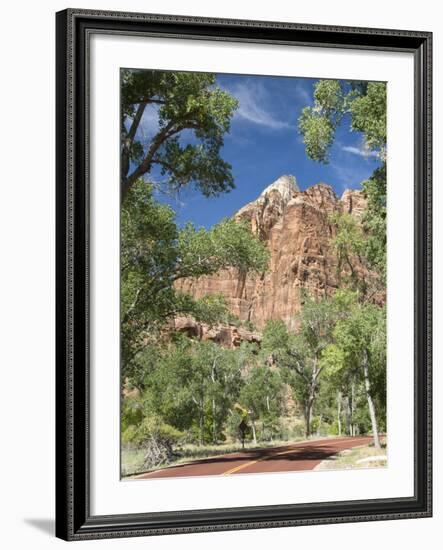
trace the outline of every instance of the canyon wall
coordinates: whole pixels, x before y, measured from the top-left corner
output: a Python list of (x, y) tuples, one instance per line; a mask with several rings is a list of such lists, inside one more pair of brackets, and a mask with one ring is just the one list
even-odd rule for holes
[[(265, 273), (243, 276), (235, 269), (223, 270), (215, 275), (180, 281), (177, 288), (198, 298), (208, 294), (221, 294), (225, 296), (230, 311), (243, 321), (250, 321), (259, 332), (268, 319), (282, 319), (292, 329), (295, 325), (294, 317), (300, 310), (302, 290), (306, 289), (311, 295), (319, 296), (331, 293), (338, 287), (337, 256), (331, 243), (336, 231), (330, 221), (330, 215), (335, 212), (346, 212), (360, 219), (365, 207), (365, 199), (360, 191), (348, 190), (338, 199), (331, 186), (321, 182), (301, 192), (293, 176), (282, 176), (265, 189), (257, 199), (243, 207), (235, 215), (235, 219), (249, 222), (252, 231), (265, 243), (270, 252), (269, 268)], [(364, 278), (366, 273), (363, 266), (357, 265), (358, 275)]]

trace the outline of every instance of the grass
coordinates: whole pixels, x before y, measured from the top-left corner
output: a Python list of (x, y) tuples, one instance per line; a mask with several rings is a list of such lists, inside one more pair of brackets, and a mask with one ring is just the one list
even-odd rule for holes
[[(387, 462), (386, 445), (382, 443), (382, 449), (377, 451), (372, 444), (364, 446), (346, 450), (323, 461), (314, 470), (322, 470), (355, 469), (368, 468), (387, 467)], [(375, 460), (371, 457), (380, 457), (382, 456), (386, 457), (386, 459)]]
[(143, 471), (144, 454), (147, 452), (142, 449), (138, 449), (122, 448), (121, 453), (121, 477), (127, 477), (139, 473)]

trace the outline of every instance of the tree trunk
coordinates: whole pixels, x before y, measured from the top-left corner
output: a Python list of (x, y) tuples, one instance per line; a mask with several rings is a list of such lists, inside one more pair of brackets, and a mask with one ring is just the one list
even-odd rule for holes
[(351, 434), (352, 436), (356, 436), (356, 427), (354, 421), (355, 401), (355, 383), (356, 382), (352, 381), (351, 387), (351, 391), (350, 412), (350, 418)]
[[(213, 420), (212, 424), (213, 438), (213, 442), (215, 445), (217, 441), (216, 426), (216, 403), (215, 398), (213, 393), (212, 401), (212, 414)], [(216, 369), (215, 371), (216, 363), (216, 359), (214, 359), (212, 363), (211, 374), (211, 378), (213, 386), (213, 392), (215, 391), (216, 376)]]
[(251, 420), (251, 424), (253, 436), (253, 439), (254, 445), (257, 445), (256, 430), (255, 421), (253, 420)]
[(346, 395), (344, 399), (344, 404), (345, 424), (345, 434), (348, 435), (352, 435), (351, 423), (350, 412), (350, 399), (349, 395)]
[[(122, 122), (122, 145), (123, 143), (121, 158), (121, 181), (124, 182), (128, 174), (130, 166), (130, 155), (136, 134), (145, 110), (147, 103), (140, 103), (138, 107), (129, 130), (126, 134), (123, 119)], [(124, 186), (122, 183), (121, 187), (123, 191)]]
[(213, 431), (213, 444), (216, 444), (217, 442), (217, 438), (216, 419), (216, 407), (215, 398), (213, 398), (212, 401), (212, 409), (213, 423), (212, 427)]
[(309, 398), (305, 408), (305, 435), (307, 439), (311, 436), (311, 422), (312, 412), (313, 400), (310, 396)]
[(200, 410), (200, 420), (199, 424), (200, 434), (200, 446), (203, 446), (204, 442), (204, 411), (203, 406)]
[(365, 390), (369, 411), (371, 422), (375, 449), (380, 449), (381, 447), (379, 438), (377, 422), (373, 400), (371, 394), (371, 388), (370, 384), (369, 375), (368, 356), (366, 350), (364, 351), (363, 368), (364, 376)]
[(338, 430), (338, 434), (340, 437), (342, 433), (341, 416), (341, 406), (342, 396), (340, 391), (338, 391), (337, 394), (337, 414)]

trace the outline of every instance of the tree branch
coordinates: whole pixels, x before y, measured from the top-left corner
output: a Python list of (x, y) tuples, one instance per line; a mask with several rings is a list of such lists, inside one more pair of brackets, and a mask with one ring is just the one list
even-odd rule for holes
[[(146, 103), (140, 103), (138, 107), (130, 128), (123, 140), (122, 154), (121, 169), (122, 178), (126, 177), (128, 173), (130, 163), (129, 163), (131, 148), (132, 148), (135, 136), (143, 115), (146, 107)], [(124, 128), (123, 121), (122, 123)]]
[(121, 191), (122, 197), (123, 200), (129, 190), (136, 180), (142, 176), (150, 170), (153, 158), (156, 153), (162, 144), (168, 139), (179, 132), (183, 129), (181, 126), (173, 129), (176, 122), (171, 120), (155, 137), (152, 141), (150, 146), (141, 164), (128, 176), (122, 179), (122, 187)]

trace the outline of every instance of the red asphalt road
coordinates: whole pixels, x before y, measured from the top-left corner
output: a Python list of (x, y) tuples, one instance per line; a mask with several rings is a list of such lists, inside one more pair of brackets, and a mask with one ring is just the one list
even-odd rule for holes
[(351, 437), (329, 438), (305, 441), (277, 447), (269, 448), (250, 449), (240, 452), (227, 454), (205, 459), (198, 460), (134, 476), (133, 479), (144, 479), (197, 476), (224, 475), (275, 472), (283, 472), (312, 470), (323, 460), (346, 449), (367, 444), (373, 439), (369, 436)]

